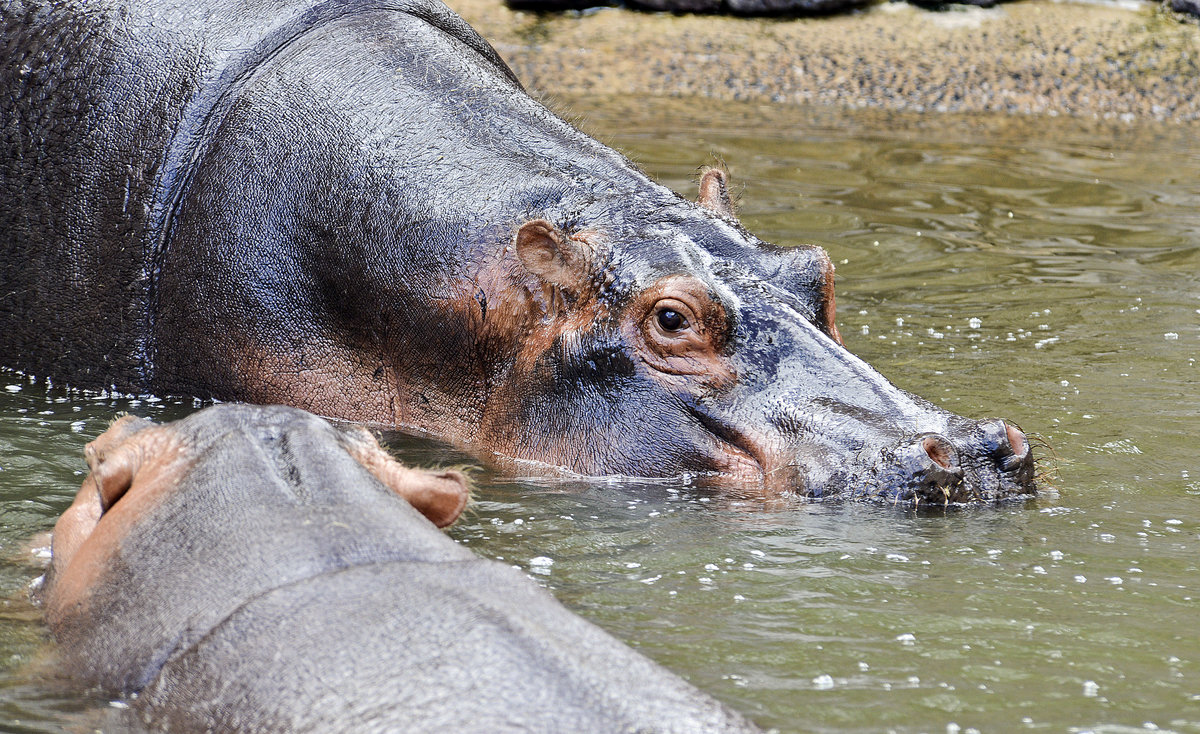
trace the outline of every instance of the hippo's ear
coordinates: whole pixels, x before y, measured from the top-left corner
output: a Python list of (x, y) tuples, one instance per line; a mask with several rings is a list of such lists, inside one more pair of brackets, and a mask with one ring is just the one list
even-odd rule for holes
[(836, 323), (835, 270), (832, 260), (824, 249), (810, 245), (781, 249), (776, 253), (780, 260), (780, 271), (769, 280), (777, 286), (796, 296), (812, 309), (812, 321), (821, 330), (839, 344), (844, 345)]
[(115, 422), (100, 436), (85, 447), (85, 458), (91, 471), (92, 478), (98, 490), (102, 510), (106, 511), (123, 496), (129, 488), (140, 465), (141, 453), (127, 445), (126, 441), (134, 434), (153, 426), (151, 421), (133, 416), (126, 415)]
[(446, 527), (453, 523), (466, 508), (470, 494), (470, 482), (460, 470), (430, 470), (412, 469), (401, 464), (380, 447), (374, 437), (364, 428), (356, 426), (342, 429), (343, 446), (351, 456), (390, 490), (405, 500), (438, 527)]
[(102, 511), (107, 512), (117, 501), (121, 499), (132, 485), (133, 479), (140, 465), (140, 454), (135, 450), (119, 449), (105, 455), (99, 456), (93, 461), (89, 460), (92, 469), (91, 476), (97, 488)]
[(538, 219), (527, 222), (521, 226), (515, 237), (515, 243), (518, 256), (527, 269), (548, 283), (573, 293), (578, 293), (589, 280), (589, 251), (582, 241), (567, 236), (546, 220)]
[(700, 181), (698, 203), (708, 209), (724, 217), (731, 219), (736, 219), (732, 202), (728, 190), (728, 183), (727, 174), (720, 169), (712, 168), (704, 172)]

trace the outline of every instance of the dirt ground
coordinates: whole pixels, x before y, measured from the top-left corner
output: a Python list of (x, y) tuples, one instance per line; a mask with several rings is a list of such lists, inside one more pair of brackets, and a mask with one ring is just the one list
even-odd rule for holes
[(850, 14), (816, 18), (764, 19), (643, 13), (611, 8), (582, 12), (538, 13), (509, 10), (500, 0), (449, 0), (449, 4), (494, 45), (528, 88), (555, 95), (620, 97), (671, 96), (759, 102), (834, 105), (917, 112), (933, 111), (1068, 116), (1106, 120), (1157, 120), (1183, 124), (1200, 119), (1200, 22), (1184, 20), (1147, 2), (1123, 7), (1043, 0), (1024, 0), (989, 9), (971, 8), (934, 12), (892, 2)]

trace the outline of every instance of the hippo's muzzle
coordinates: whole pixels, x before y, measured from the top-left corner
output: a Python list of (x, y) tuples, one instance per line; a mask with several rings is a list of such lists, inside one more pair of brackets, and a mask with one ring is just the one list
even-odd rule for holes
[(820, 360), (820, 376), (837, 378), (821, 384), (801, 359), (780, 363), (771, 381), (732, 392), (725, 401), (708, 403), (704, 426), (724, 441), (754, 457), (766, 485), (775, 490), (819, 498), (832, 497), (941, 505), (979, 502), (988, 503), (1035, 494), (1035, 463), (1029, 440), (1019, 428), (999, 418), (975, 420), (951, 413), (899, 388), (832, 340), (818, 339), (807, 343), (808, 364)]
[(898, 502), (949, 504), (973, 502), (992, 502), (1034, 493), (1034, 462), (1027, 438), (1019, 429), (998, 419), (975, 422), (961, 418), (955, 431), (921, 434), (881, 450), (863, 475), (846, 477), (844, 494), (851, 497), (880, 498)]

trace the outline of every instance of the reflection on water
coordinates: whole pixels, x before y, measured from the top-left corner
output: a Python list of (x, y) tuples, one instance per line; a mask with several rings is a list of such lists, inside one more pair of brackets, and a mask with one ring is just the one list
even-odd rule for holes
[[(481, 472), (478, 502), (451, 535), (475, 550), (525, 569), (571, 607), (704, 688), (781, 732), (944, 732), (1200, 730), (1200, 640), (1194, 630), (1200, 592), (1200, 406), (1196, 360), (1200, 355), (1200, 147), (1174, 128), (1090, 128), (1067, 121), (923, 118), (656, 102), (642, 106), (583, 99), (571, 105), (586, 127), (624, 150), (674, 189), (692, 196), (699, 165), (724, 159), (741, 194), (740, 215), (750, 230), (778, 244), (820, 243), (839, 266), (839, 324), (849, 346), (900, 385), (966, 416), (1006, 416), (1052, 445), (1058, 474), (1037, 500), (996, 508), (915, 513), (877, 505), (785, 503), (768, 511), (671, 484), (521, 481)], [(6, 373), (0, 381), (0, 552), (10, 552), (67, 506), (82, 475), (81, 448), (120, 410), (166, 419), (192, 411), (193, 404), (72, 395)], [(0, 729), (53, 731), (72, 727), (91, 701), (41, 682), (28, 672), (44, 636), (22, 593), (35, 571), (10, 561), (0, 573)], [(388, 436), (403, 457), (426, 463), (458, 463), (465, 458), (431, 442)]]

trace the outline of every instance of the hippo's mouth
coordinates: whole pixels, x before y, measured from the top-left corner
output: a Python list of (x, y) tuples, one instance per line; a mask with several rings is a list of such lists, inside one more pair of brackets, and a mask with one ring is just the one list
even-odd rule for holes
[(761, 448), (742, 431), (700, 410), (694, 406), (688, 405), (686, 409), (702, 428), (715, 439), (725, 454), (721, 463), (728, 467), (720, 473), (757, 482), (764, 482), (767, 478), (766, 464)]

